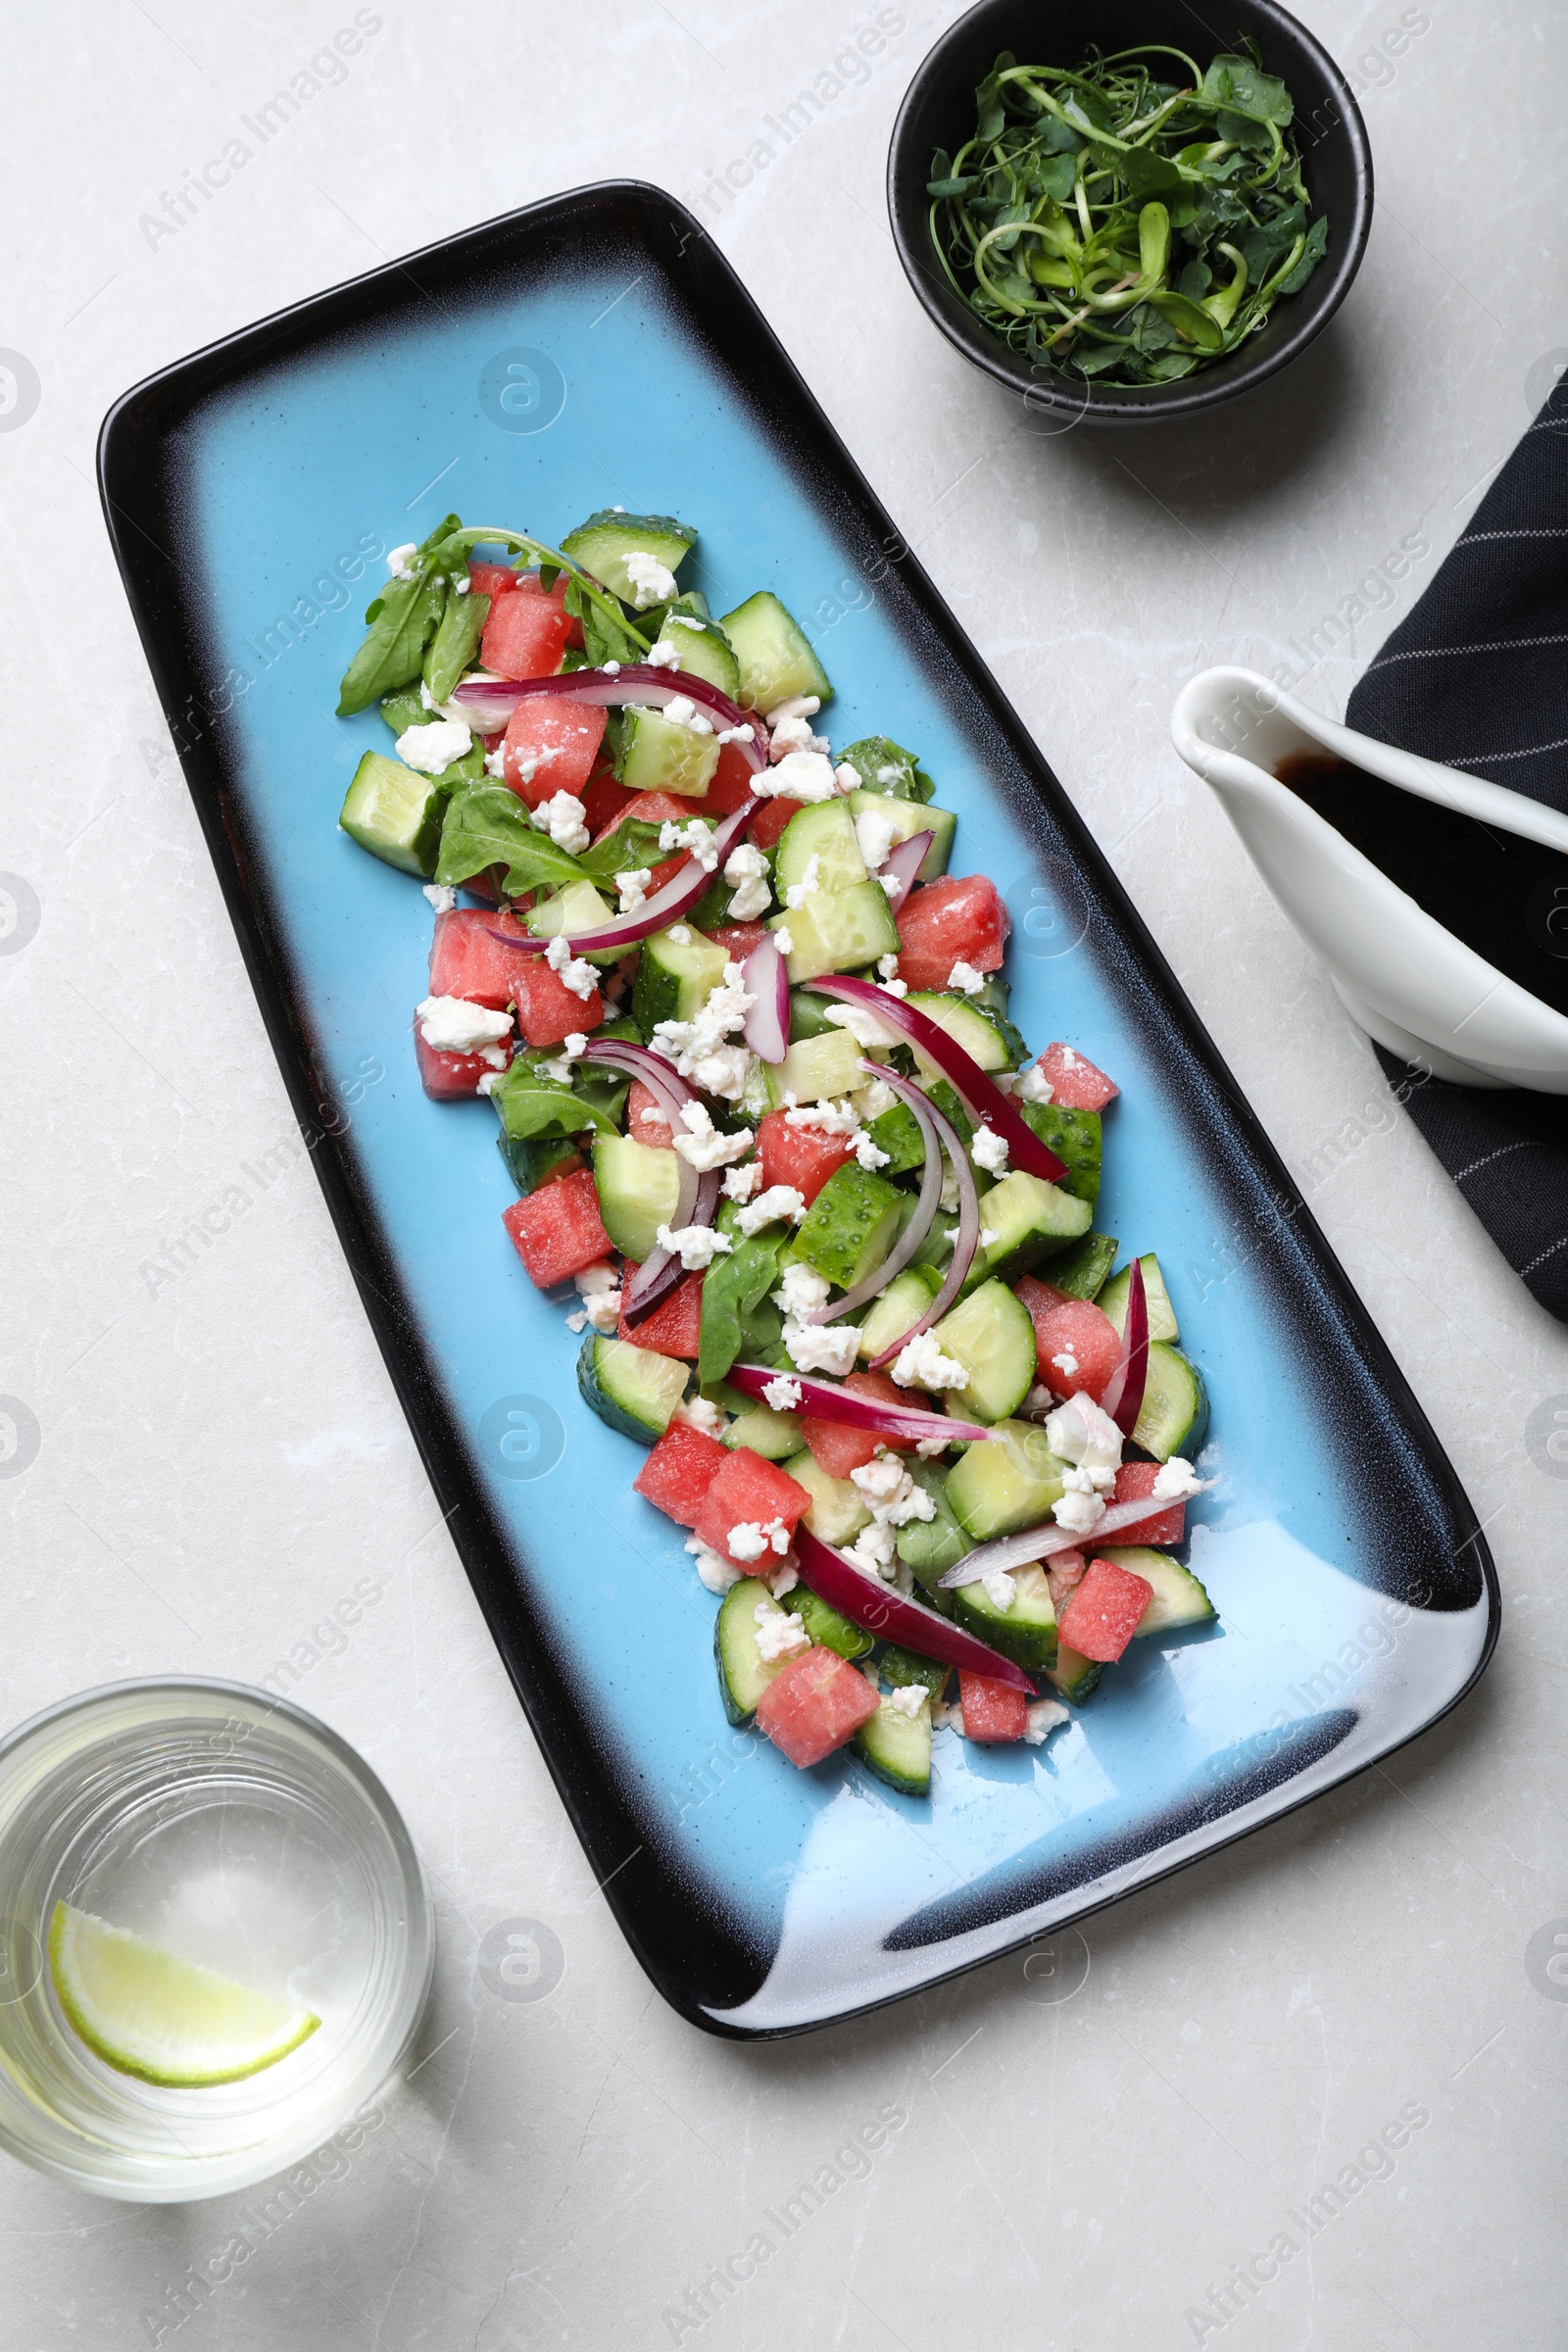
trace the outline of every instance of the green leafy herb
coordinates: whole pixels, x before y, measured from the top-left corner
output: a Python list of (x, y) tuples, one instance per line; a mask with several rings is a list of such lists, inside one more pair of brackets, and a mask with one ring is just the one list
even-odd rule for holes
[(446, 810), (435, 878), (440, 883), (459, 884), (493, 867), (506, 867), (504, 886), (510, 896), (540, 888), (553, 890), (590, 878), (583, 863), (531, 825), (529, 812), (519, 798), (504, 785), (467, 784), (453, 797)]
[(768, 1298), (778, 1279), (778, 1252), (782, 1239), (770, 1243), (760, 1236), (742, 1243), (729, 1254), (714, 1260), (706, 1273), (703, 1290), (698, 1371), (700, 1382), (722, 1380), (744, 1349), (753, 1360), (776, 1360), (782, 1324)]
[(917, 757), (883, 735), (858, 740), (837, 756), (841, 762), (848, 761), (858, 773), (865, 788), (893, 798), (923, 804), (930, 801), (936, 789), (932, 779), (918, 766)]
[(471, 592), (458, 593), (454, 583), (439, 624), (424, 657), (423, 680), (436, 704), (447, 702), (474, 657), (491, 608), (491, 598)]
[(438, 558), (438, 551), (451, 532), (459, 527), (459, 517), (452, 514), (416, 550), (403, 576), (392, 578), (366, 609), (368, 633), (342, 679), (337, 715), (346, 717), (364, 710), (384, 695), (419, 679), (425, 648), (437, 631), (448, 597), (447, 567)]
[(490, 1098), (508, 1137), (516, 1142), (575, 1135), (592, 1128), (607, 1133), (616, 1133), (630, 1081), (588, 1065), (573, 1064), (570, 1086), (544, 1072), (540, 1065), (551, 1056), (543, 1054), (515, 1055), (503, 1079), (491, 1091)]
[(1106, 57), (1092, 51), (1076, 70), (1018, 64), (1004, 53), (976, 88), (976, 133), (956, 155), (935, 151), (929, 187), (932, 238), (947, 277), (963, 300), (1039, 372), (1127, 387), (1172, 381), (1228, 354), (1264, 326), (1277, 300), (1299, 292), (1328, 247), (1328, 219), (1310, 220), (1288, 88), (1253, 57), (1220, 54), (1202, 71), (1186, 52), (1152, 44)]

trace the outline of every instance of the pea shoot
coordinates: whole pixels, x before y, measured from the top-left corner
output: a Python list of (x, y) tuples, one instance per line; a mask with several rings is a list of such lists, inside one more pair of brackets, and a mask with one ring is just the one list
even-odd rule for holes
[(953, 157), (938, 149), (928, 186), (932, 241), (950, 281), (974, 312), (1041, 370), (1125, 388), (1170, 382), (1220, 359), (1264, 326), (1277, 300), (1299, 292), (1328, 247), (1328, 217), (1310, 219), (1289, 90), (1251, 56), (1217, 55), (1205, 71), (1178, 49), (1152, 44), (1104, 57), (1092, 51), (1075, 70), (1024, 65), (1005, 52), (976, 90), (976, 134)]

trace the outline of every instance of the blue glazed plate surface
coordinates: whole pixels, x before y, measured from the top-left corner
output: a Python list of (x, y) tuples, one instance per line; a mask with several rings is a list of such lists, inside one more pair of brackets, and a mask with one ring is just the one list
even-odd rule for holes
[[(695, 2022), (730, 2034), (794, 2032), (902, 1994), (1077, 1917), (1329, 1787), (1423, 1729), (1470, 1687), (1496, 1635), (1496, 1584), (1468, 1504), (1407, 1390), (1161, 959), (1037, 753), (719, 256), (660, 191), (615, 183), (551, 201), (310, 302), (139, 386), (109, 416), (101, 455), (104, 500), (127, 587), (274, 1044), (355, 1273), (479, 1599), (610, 1903), (660, 1990)], [(915, 748), (960, 820), (954, 869), (992, 874), (1013, 909), (1013, 1017), (1034, 1044), (1063, 1036), (1119, 1079), (1097, 1226), (1161, 1255), (1184, 1333), (1210, 1388), (1209, 1495), (1191, 1556), (1221, 1613), (1216, 1631), (1137, 1650), (1047, 1746), (987, 1751), (938, 1734), (930, 1802), (903, 1799), (846, 1758), (802, 1775), (722, 1717), (710, 1654), (713, 1611), (673, 1528), (631, 1492), (641, 1452), (580, 1405), (563, 1305), (532, 1291), (499, 1223), (512, 1192), (487, 1104), (429, 1105), (415, 1077), (410, 1016), (425, 986), (431, 915), (417, 886), (356, 850), (334, 820), (360, 752), (388, 742), (378, 714), (330, 715), (383, 550), (428, 531), (446, 510), (558, 538), (593, 507), (617, 502), (698, 524), (696, 581), (718, 612), (766, 585), (808, 623), (835, 684), (834, 740), (881, 730)]]

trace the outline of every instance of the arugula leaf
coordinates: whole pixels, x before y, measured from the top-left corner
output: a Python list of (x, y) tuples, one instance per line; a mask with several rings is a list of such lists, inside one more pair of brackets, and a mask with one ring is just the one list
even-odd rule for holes
[(470, 592), (460, 595), (455, 590), (448, 596), (441, 619), (423, 658), (423, 679), (434, 703), (448, 702), (477, 649), (493, 601), (486, 596)]
[(591, 1128), (597, 1132), (617, 1133), (630, 1079), (593, 1065), (574, 1064), (570, 1085), (541, 1072), (541, 1063), (550, 1056), (530, 1054), (514, 1057), (505, 1076), (489, 1095), (507, 1136), (517, 1141), (575, 1135)]
[(578, 861), (583, 872), (596, 882), (612, 881), (617, 872), (653, 866), (671, 854), (659, 848), (661, 827), (640, 818), (629, 818), (580, 855)]
[(495, 865), (506, 865), (505, 887), (510, 896), (540, 887), (553, 890), (588, 877), (580, 861), (532, 827), (525, 805), (505, 786), (475, 783), (465, 786), (447, 805), (436, 873), (437, 882), (459, 884)]
[(420, 676), (424, 648), (437, 629), (448, 594), (444, 578), (430, 576), (417, 557), (409, 579), (393, 581), (368, 608), (369, 630), (342, 678), (337, 715), (346, 717), (364, 710), (387, 692), (406, 686)]
[(917, 757), (884, 735), (859, 739), (838, 755), (840, 762), (846, 761), (856, 768), (864, 788), (892, 798), (922, 804), (931, 801), (935, 788), (932, 779), (919, 768)]
[(778, 1277), (778, 1253), (783, 1238), (770, 1243), (759, 1237), (744, 1242), (729, 1255), (714, 1261), (706, 1272), (703, 1290), (698, 1374), (701, 1382), (723, 1379), (745, 1347), (770, 1345), (776, 1350), (781, 1322), (769, 1338), (765, 1327), (769, 1318), (760, 1315)]
[(623, 627), (617, 627), (599, 601), (593, 598), (574, 577), (568, 583), (564, 593), (564, 611), (582, 623), (585, 662), (588, 666), (600, 666), (611, 659), (624, 663), (637, 662), (646, 649)]

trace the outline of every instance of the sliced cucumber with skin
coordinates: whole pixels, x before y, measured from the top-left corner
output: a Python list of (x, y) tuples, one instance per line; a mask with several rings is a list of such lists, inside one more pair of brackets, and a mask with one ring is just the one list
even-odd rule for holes
[(740, 1413), (723, 1433), (723, 1444), (732, 1448), (744, 1447), (765, 1459), (780, 1462), (786, 1461), (799, 1451), (804, 1443), (800, 1418), (796, 1413), (779, 1413), (763, 1404)]
[(1115, 1260), (1119, 1245), (1115, 1238), (1092, 1231), (1052, 1258), (1049, 1279), (1053, 1287), (1075, 1298), (1096, 1299)]
[(906, 1467), (915, 1483), (931, 1495), (935, 1513), (930, 1521), (910, 1520), (897, 1531), (897, 1546), (900, 1560), (910, 1569), (925, 1592), (926, 1600), (952, 1615), (951, 1594), (936, 1591), (938, 1579), (973, 1548), (954, 1510), (947, 1491), (949, 1475), (936, 1460), (906, 1456)]
[(632, 1343), (587, 1332), (577, 1364), (578, 1387), (585, 1402), (611, 1428), (649, 1445), (663, 1434), (685, 1393), (689, 1367), (682, 1361), (639, 1348)]
[(941, 1278), (933, 1268), (910, 1266), (902, 1271), (871, 1304), (860, 1327), (859, 1357), (867, 1362), (903, 1337), (925, 1313), (941, 1288)]
[(721, 1696), (729, 1723), (740, 1728), (751, 1721), (759, 1701), (786, 1661), (768, 1662), (761, 1658), (757, 1618), (758, 1609), (784, 1615), (762, 1580), (742, 1577), (724, 1595), (714, 1625), (714, 1654)]
[[(584, 880), (571, 882), (542, 902), (525, 916), (525, 925), (531, 936), (549, 938), (564, 933), (569, 937), (612, 923), (615, 913), (592, 883)], [(606, 967), (621, 959), (624, 950), (591, 952), (587, 959)]]
[(1013, 1597), (1006, 1610), (999, 1607), (981, 1583), (955, 1588), (955, 1621), (1026, 1669), (1044, 1670), (1054, 1662), (1057, 1650), (1056, 1617), (1046, 1573), (1036, 1562), (1012, 1570)]
[(764, 1066), (770, 1107), (781, 1107), (791, 1094), (799, 1105), (844, 1096), (864, 1083), (860, 1068), (861, 1049), (848, 1031), (834, 1027), (790, 1046), (782, 1062)]
[(362, 758), (349, 786), (338, 821), (343, 832), (371, 854), (401, 871), (427, 878), (435, 872), (446, 798), (437, 781), (378, 753), (367, 752)]
[(720, 748), (713, 732), (701, 733), (666, 718), (662, 710), (647, 706), (629, 708), (623, 712), (618, 777), (625, 789), (640, 792), (660, 791), (699, 799), (705, 797), (718, 763)]
[(1169, 1553), (1148, 1546), (1095, 1546), (1095, 1555), (1143, 1578), (1152, 1587), (1152, 1595), (1135, 1629), (1135, 1638), (1154, 1636), (1215, 1621), (1217, 1614), (1201, 1583)]
[(807, 1449), (785, 1462), (785, 1471), (811, 1494), (811, 1500), (803, 1521), (822, 1543), (838, 1548), (847, 1545), (871, 1519), (870, 1507), (851, 1481), (832, 1478)]
[(852, 1623), (806, 1586), (799, 1585), (783, 1597), (783, 1606), (801, 1618), (813, 1642), (850, 1661), (865, 1657), (875, 1645), (875, 1637)]
[(554, 1170), (562, 1168), (564, 1163), (581, 1164), (582, 1155), (574, 1138), (517, 1139), (503, 1133), (497, 1137), (498, 1149), (519, 1194), (525, 1196), (538, 1188)]
[(1190, 1457), (1199, 1450), (1206, 1427), (1208, 1407), (1204, 1386), (1195, 1364), (1168, 1343), (1152, 1341), (1149, 1348), (1148, 1370), (1144, 1397), (1132, 1441), (1160, 1463), (1177, 1454)]
[(725, 952), (687, 922), (655, 933), (643, 942), (633, 994), (632, 1014), (645, 1041), (650, 1040), (659, 1021), (694, 1021), (713, 989), (722, 983), (727, 959)]
[(947, 1476), (947, 1499), (971, 1545), (1045, 1523), (1062, 1494), (1067, 1463), (1054, 1453), (1041, 1426), (1006, 1419), (997, 1425), (984, 1445), (970, 1445)]
[(561, 543), (562, 551), (618, 598), (635, 608), (637, 591), (626, 567), (626, 558), (636, 552), (652, 555), (673, 574), (696, 542), (697, 533), (670, 516), (630, 514), (616, 510), (601, 510), (573, 529)]
[(842, 1025), (828, 1016), (837, 1008), (836, 1002), (808, 988), (797, 988), (790, 992), (790, 1042), (794, 1044), (836, 1031), (842, 1034)]
[[(782, 907), (770, 920), (771, 927), (788, 930), (792, 945), (786, 967), (792, 985), (834, 971), (859, 969), (900, 949), (897, 925), (881, 883), (869, 880), (847, 803), (838, 799), (799, 809), (781, 835), (775, 858), (774, 887)], [(793, 887), (815, 883), (798, 908), (788, 906), (786, 893)]]
[(1033, 1323), (1021, 1301), (1000, 1281), (988, 1280), (934, 1327), (934, 1337), (943, 1353), (963, 1365), (970, 1378), (963, 1389), (944, 1395), (948, 1411), (957, 1417), (993, 1424), (1006, 1420), (1022, 1404), (1037, 1377), (1038, 1361)]
[[(705, 599), (694, 590), (677, 598), (661, 615), (660, 636), (676, 647), (679, 657), (677, 676), (692, 676), (709, 682), (732, 700), (737, 700), (740, 683), (739, 663), (721, 625), (710, 616)], [(695, 628), (685, 624), (692, 620), (701, 624)]]
[(1089, 1659), (1058, 1642), (1055, 1663), (1043, 1669), (1044, 1674), (1063, 1699), (1075, 1705), (1082, 1703), (1097, 1686), (1102, 1672), (1102, 1663)]
[(899, 1229), (907, 1197), (897, 1188), (850, 1160), (839, 1166), (821, 1189), (797, 1233), (790, 1253), (840, 1289), (848, 1290), (871, 1275), (886, 1259)]
[[(998, 1072), (1013, 1067), (1003, 1025), (964, 997), (945, 992), (910, 992), (906, 1002), (927, 1015), (955, 1041), (984, 1072)], [(943, 1074), (915, 1049), (915, 1059), (923, 1077), (935, 1081)]]
[(794, 696), (816, 696), (822, 704), (831, 698), (834, 689), (802, 630), (777, 596), (762, 590), (723, 616), (721, 625), (739, 665), (740, 689), (737, 699), (744, 707), (767, 713)]
[[(1180, 1334), (1177, 1320), (1156, 1255), (1150, 1251), (1139, 1258), (1143, 1275), (1151, 1340), (1173, 1344), (1179, 1341)], [(1110, 1276), (1097, 1296), (1096, 1301), (1121, 1335), (1124, 1331), (1131, 1278), (1131, 1264)]]
[(887, 1644), (878, 1657), (878, 1668), (881, 1679), (891, 1688), (901, 1688), (915, 1684), (926, 1690), (934, 1702), (942, 1697), (953, 1670), (947, 1663), (922, 1656), (896, 1644)]
[(830, 893), (848, 890), (866, 883), (868, 873), (859, 850), (854, 822), (844, 799), (805, 806), (790, 820), (778, 841), (774, 864), (775, 888), (781, 900), (788, 887), (808, 881), (812, 858), (816, 859), (816, 888)]
[(619, 1135), (598, 1135), (594, 1143), (594, 1173), (602, 1223), (614, 1249), (641, 1265), (657, 1247), (658, 1226), (668, 1223), (678, 1205), (680, 1176), (678, 1156), (668, 1148), (647, 1146)]
[(1021, 1113), (1034, 1134), (1064, 1162), (1067, 1173), (1057, 1181), (1062, 1189), (1087, 1204), (1091, 1213), (1098, 1199), (1102, 1176), (1102, 1129), (1100, 1113), (1051, 1104), (1023, 1104)]
[(929, 1794), (932, 1735), (931, 1703), (928, 1698), (912, 1717), (892, 1704), (890, 1697), (882, 1697), (877, 1712), (856, 1732), (851, 1745), (868, 1768), (895, 1790), (913, 1797)]
[(922, 883), (939, 878), (947, 872), (957, 820), (955, 812), (932, 806), (895, 798), (863, 787), (851, 792), (847, 800), (852, 818), (872, 810), (893, 828), (893, 843), (895, 847), (922, 832), (930, 831), (934, 837), (913, 879)]
[(980, 1202), (980, 1228), (995, 1237), (985, 1248), (985, 1273), (1009, 1283), (1082, 1237), (1091, 1225), (1091, 1204), (1054, 1184), (1017, 1168), (982, 1196)]
[(866, 1130), (876, 1149), (886, 1154), (887, 1163), (881, 1172), (891, 1178), (924, 1168), (926, 1153), (923, 1134), (912, 1113), (904, 1102), (899, 1102), (867, 1124)]

